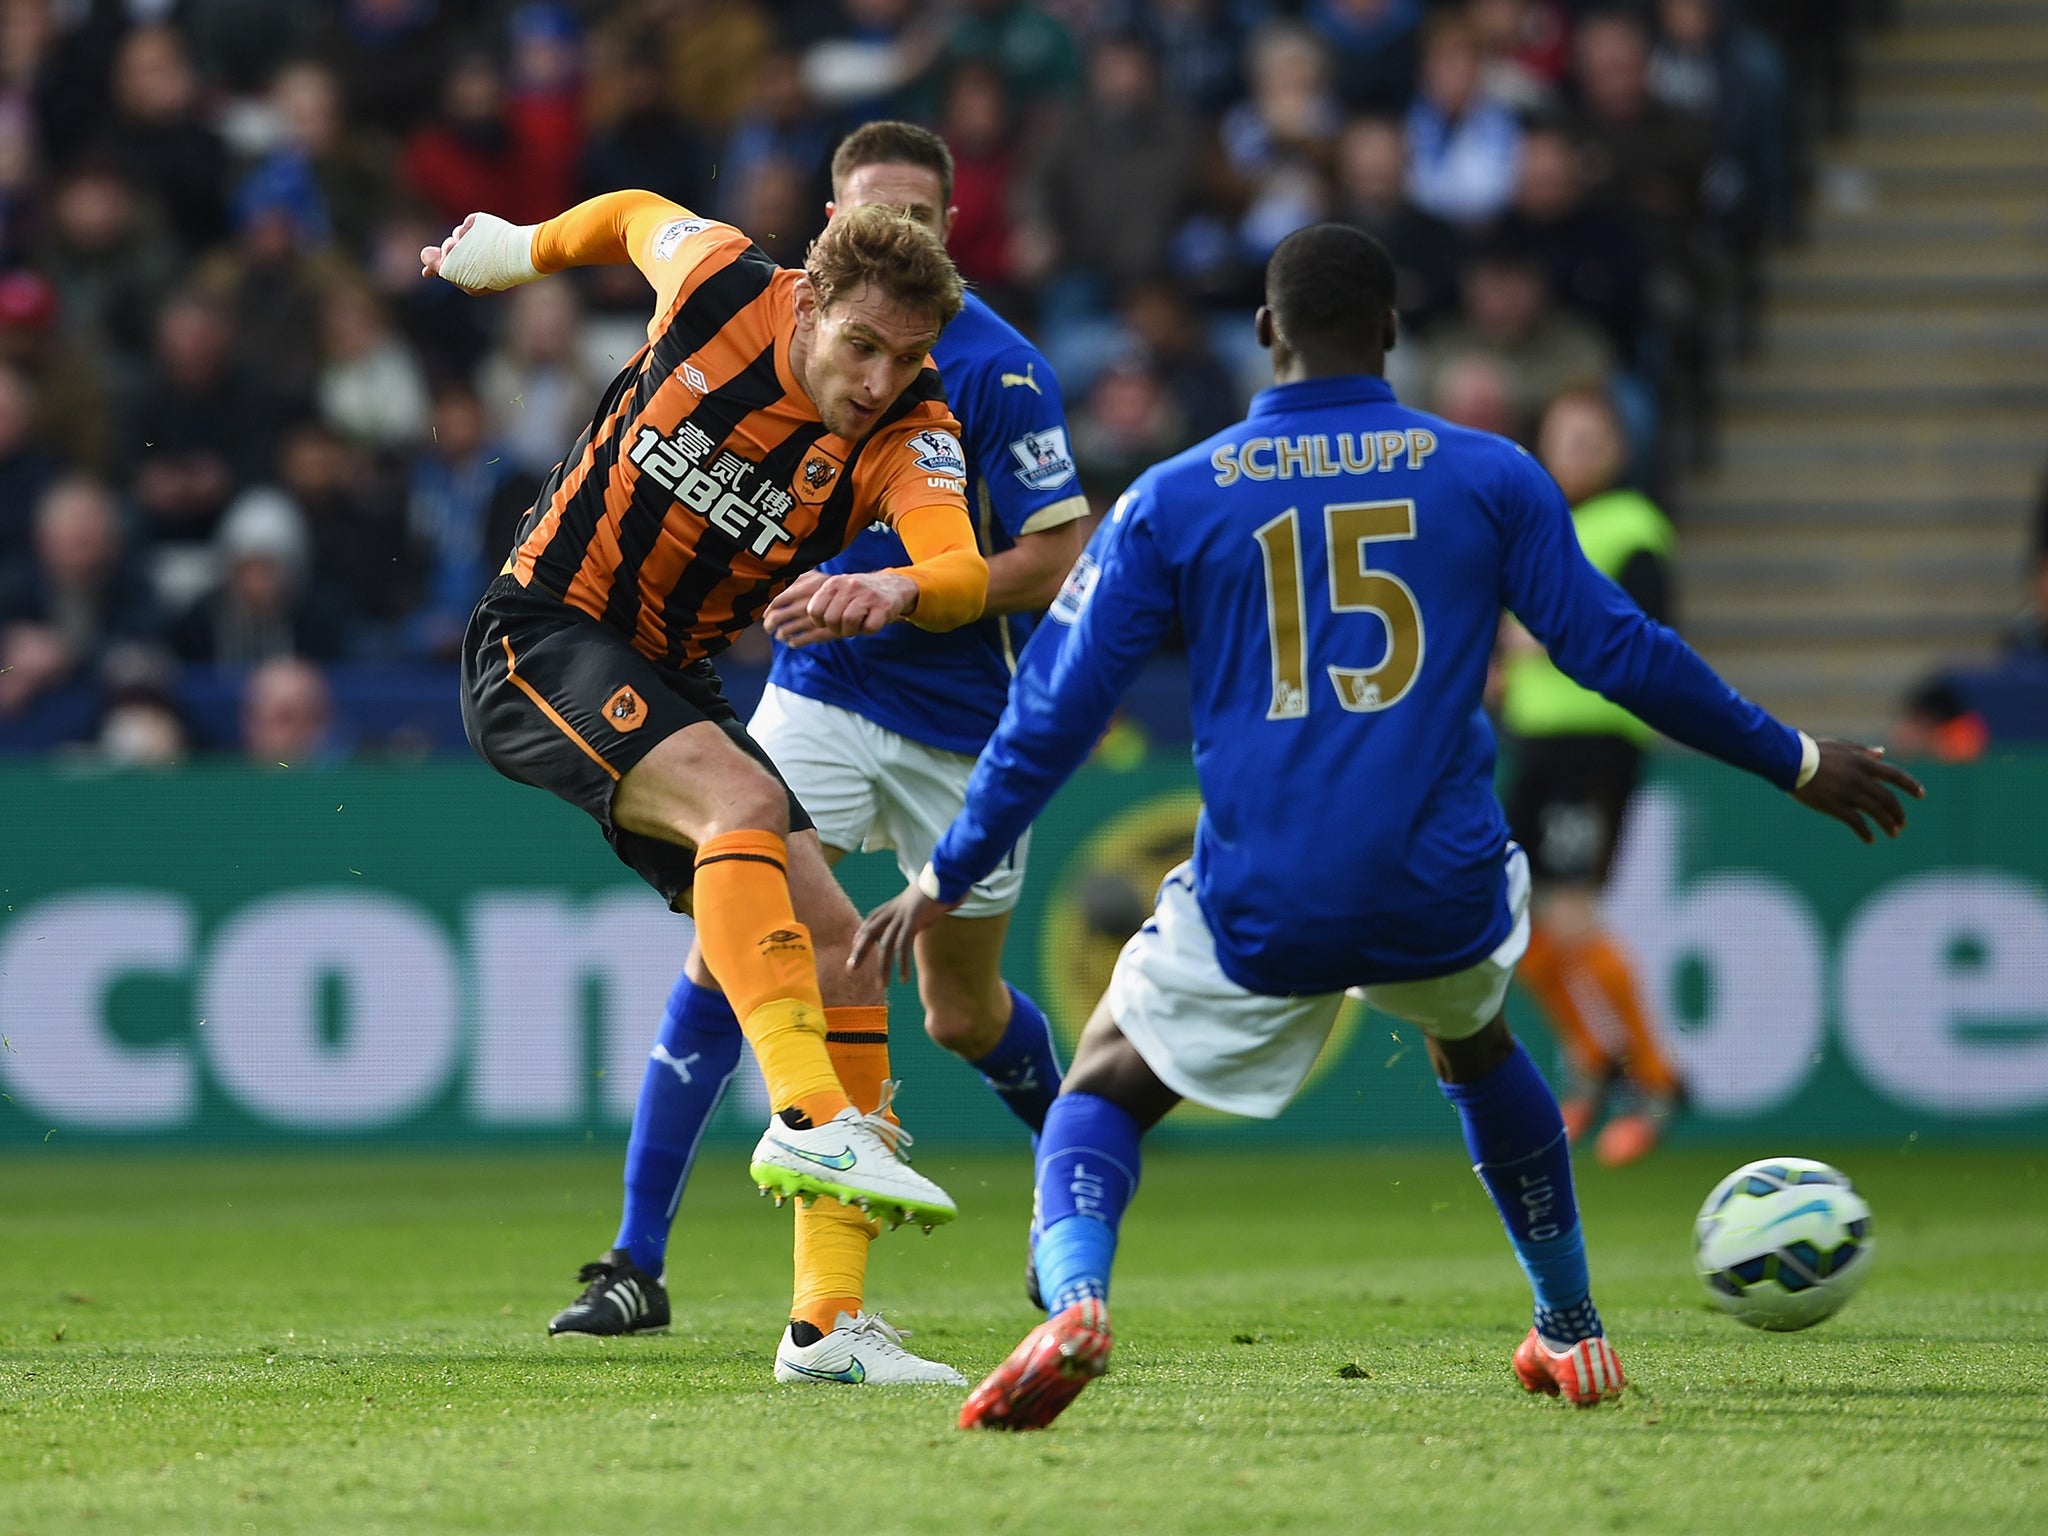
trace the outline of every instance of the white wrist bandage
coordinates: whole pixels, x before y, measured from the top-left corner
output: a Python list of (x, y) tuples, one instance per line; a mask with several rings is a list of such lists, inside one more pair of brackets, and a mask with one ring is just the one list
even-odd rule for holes
[(928, 862), (919, 873), (916, 884), (921, 893), (934, 902), (942, 902), (942, 897), (938, 877), (932, 865)]
[(1801, 746), (1801, 762), (1794, 786), (1795, 790), (1803, 788), (1814, 778), (1820, 763), (1820, 752), (1817, 741), (1801, 730), (1798, 734)]
[(537, 279), (541, 275), (530, 258), (534, 225), (515, 225), (495, 215), (480, 212), (468, 233), (462, 236), (444, 260), (439, 276), (453, 284), (469, 291), (498, 291)]

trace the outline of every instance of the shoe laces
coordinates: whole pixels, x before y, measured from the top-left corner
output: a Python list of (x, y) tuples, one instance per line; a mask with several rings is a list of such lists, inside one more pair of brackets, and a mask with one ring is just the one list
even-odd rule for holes
[(889, 1115), (895, 1093), (901, 1084), (901, 1080), (891, 1078), (883, 1081), (879, 1101), (875, 1110), (860, 1115), (860, 1124), (879, 1139), (887, 1150), (900, 1161), (908, 1163), (907, 1149), (914, 1143), (914, 1137), (898, 1122)]
[(906, 1355), (910, 1353), (904, 1342), (910, 1334), (910, 1330), (900, 1330), (890, 1324), (879, 1315), (863, 1311), (856, 1316), (849, 1326), (850, 1331), (868, 1338), (880, 1348)]
[(624, 1273), (621, 1267), (605, 1260), (586, 1262), (580, 1269), (578, 1279), (586, 1288), (580, 1300), (589, 1300), (606, 1290), (612, 1282)]

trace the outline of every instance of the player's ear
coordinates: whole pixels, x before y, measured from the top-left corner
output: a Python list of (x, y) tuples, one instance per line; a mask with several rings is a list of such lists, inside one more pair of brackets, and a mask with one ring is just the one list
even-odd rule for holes
[(1272, 311), (1268, 306), (1262, 305), (1256, 311), (1254, 319), (1255, 336), (1258, 344), (1262, 349), (1271, 350), (1275, 341), (1275, 327)]
[(808, 327), (815, 322), (819, 307), (816, 290), (807, 273), (800, 269), (791, 285), (792, 301), (796, 322), (801, 327)]
[(824, 206), (828, 223), (838, 212), (836, 201), (829, 199)]
[(1390, 307), (1385, 316), (1383, 331), (1383, 352), (1391, 352), (1397, 346), (1399, 330), (1398, 312)]
[(958, 212), (957, 206), (950, 206), (945, 209), (942, 220), (941, 234), (942, 244), (948, 241)]

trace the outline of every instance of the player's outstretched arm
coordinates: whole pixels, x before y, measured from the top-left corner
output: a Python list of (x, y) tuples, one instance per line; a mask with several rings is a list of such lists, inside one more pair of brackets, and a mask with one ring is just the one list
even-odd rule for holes
[(479, 212), (470, 214), (439, 246), (421, 249), (422, 277), (440, 277), (471, 295), (500, 291), (542, 276), (531, 260), (531, 240), (534, 226), (515, 225), (495, 215)]
[(1907, 820), (1897, 792), (1924, 799), (1924, 789), (1912, 776), (1884, 759), (1882, 751), (1839, 740), (1816, 741), (1777, 720), (1729, 686), (1676, 633), (1648, 618), (1617, 586), (1594, 570), (1579, 547), (1568, 509), (1554, 483), (1523, 456), (1513, 461), (1503, 490), (1508, 552), (1505, 592), (1508, 606), (1546, 648), (1564, 674), (1628, 709), (1664, 735), (1770, 780), (1812, 809), (1841, 821), (1865, 843), (1875, 842), (1871, 822), (1888, 837), (1896, 837)]
[(1842, 822), (1867, 845), (1876, 840), (1865, 817), (1888, 837), (1897, 837), (1907, 818), (1898, 797), (1900, 792), (1916, 800), (1925, 798), (1925, 789), (1911, 774), (1885, 759), (1882, 748), (1870, 748), (1841, 740), (1825, 739), (1813, 742), (1812, 773), (1793, 789), (1794, 797), (1809, 808)]
[(499, 291), (572, 266), (636, 264), (654, 280), (654, 237), (665, 224), (690, 216), (685, 208), (649, 192), (625, 191), (603, 194), (538, 225), (517, 225), (490, 213), (472, 213), (438, 246), (421, 250), (422, 276), (438, 276), (471, 294)]

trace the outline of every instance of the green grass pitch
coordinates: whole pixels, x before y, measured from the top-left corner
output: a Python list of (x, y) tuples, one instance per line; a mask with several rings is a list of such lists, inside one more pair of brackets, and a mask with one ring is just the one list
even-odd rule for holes
[[(859, 1532), (1269, 1531), (2022, 1532), (2048, 1528), (2048, 1154), (1833, 1149), (1874, 1203), (1880, 1254), (1867, 1288), (1840, 1317), (1804, 1335), (1757, 1335), (1711, 1312), (1688, 1267), (1690, 1217), (1736, 1152), (1672, 1152), (1623, 1173), (1581, 1172), (1598, 1296), (1634, 1385), (1624, 1404), (1584, 1413), (1523, 1395), (1507, 1370), (1528, 1302), (1489, 1205), (1455, 1153), (1153, 1154), (1127, 1230), (1114, 1300), (1119, 1342), (1113, 1368), (1047, 1433), (1017, 1437), (957, 1432), (958, 1391), (776, 1387), (767, 1372), (786, 1293), (789, 1217), (753, 1197), (734, 1147), (708, 1149), (670, 1258), (679, 1324), (669, 1337), (551, 1345), (540, 1330), (614, 1219), (614, 1156), (12, 1156), (0, 1167), (0, 1532)], [(870, 1296), (926, 1349), (978, 1377), (1035, 1321), (1018, 1294), (1027, 1170), (1023, 1157), (925, 1161), (962, 1202), (963, 1221), (927, 1239), (905, 1230), (877, 1246)]]

